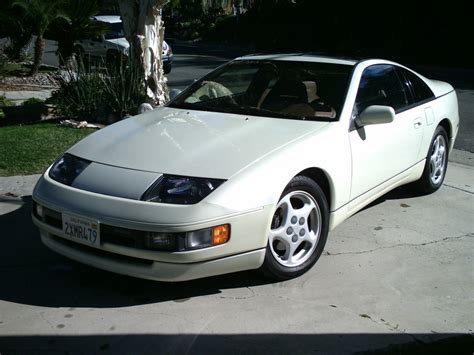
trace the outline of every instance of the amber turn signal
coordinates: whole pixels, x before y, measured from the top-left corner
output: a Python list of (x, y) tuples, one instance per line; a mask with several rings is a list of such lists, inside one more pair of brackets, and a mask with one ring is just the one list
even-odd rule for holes
[(220, 225), (212, 228), (212, 245), (218, 245), (226, 243), (229, 239), (230, 235), (230, 228), (229, 224), (223, 224), (225, 225)]

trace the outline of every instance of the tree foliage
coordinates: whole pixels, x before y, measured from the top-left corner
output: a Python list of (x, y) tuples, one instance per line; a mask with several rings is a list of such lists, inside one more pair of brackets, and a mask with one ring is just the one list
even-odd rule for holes
[(56, 20), (61, 19), (68, 21), (68, 19), (64, 12), (63, 1), (61, 0), (15, 0), (12, 5), (21, 8), (23, 11), (23, 23), (30, 23), (32, 34), (36, 35), (34, 60), (31, 72), (31, 76), (37, 73), (43, 59), (44, 47), (45, 45), (43, 36), (48, 27)]
[(51, 30), (54, 34), (58, 42), (58, 50), (60, 58), (63, 63), (67, 63), (74, 53), (74, 44), (77, 40), (95, 37), (104, 33), (108, 30), (109, 25), (105, 23), (93, 20), (92, 17), (98, 14), (100, 10), (99, 5), (97, 0), (70, 0), (63, 4), (63, 11), (69, 21), (58, 21), (53, 24)]
[(2, 0), (0, 3), (0, 38), (8, 37), (10, 41), (9, 45), (3, 50), (10, 60), (22, 60), (24, 56), (24, 52), (22, 50), (31, 39), (32, 30), (29, 22), (25, 20), (21, 9), (17, 7), (12, 7), (13, 0)]
[(100, 11), (99, 0), (1, 0), (0, 5), (0, 37), (9, 37), (11, 44), (5, 51), (12, 59), (20, 59), (21, 50), (30, 40), (32, 35), (37, 35), (35, 46), (35, 59), (32, 73), (35, 73), (42, 60), (42, 52), (44, 48), (43, 38), (45, 34), (51, 39), (58, 41), (58, 50), (60, 58), (64, 64), (74, 53), (74, 42), (80, 39), (94, 37), (107, 31), (109, 25), (90, 19)]

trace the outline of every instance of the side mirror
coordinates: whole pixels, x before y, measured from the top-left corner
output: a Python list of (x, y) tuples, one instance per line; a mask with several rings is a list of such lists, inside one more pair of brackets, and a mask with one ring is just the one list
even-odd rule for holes
[(395, 116), (395, 112), (393, 108), (389, 106), (376, 105), (372, 105), (363, 110), (355, 119), (355, 122), (358, 127), (361, 127), (369, 125), (390, 123), (394, 121)]
[(172, 100), (182, 92), (181, 90), (177, 89), (171, 89), (169, 95), (170, 100)]

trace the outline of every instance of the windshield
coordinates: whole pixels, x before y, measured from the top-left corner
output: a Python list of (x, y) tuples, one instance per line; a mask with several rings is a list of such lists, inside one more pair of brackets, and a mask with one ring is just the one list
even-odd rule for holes
[(346, 65), (311, 62), (283, 61), (274, 60), (237, 60), (230, 63), (209, 74), (189, 87), (185, 92), (169, 103), (169, 107), (260, 116), (283, 118), (323, 120), (337, 120), (344, 101), (352, 66)]
[(125, 35), (122, 22), (117, 22), (113, 23), (108, 23), (109, 26), (110, 24), (110, 28), (105, 35), (105, 38), (108, 39), (116, 39), (125, 37)]

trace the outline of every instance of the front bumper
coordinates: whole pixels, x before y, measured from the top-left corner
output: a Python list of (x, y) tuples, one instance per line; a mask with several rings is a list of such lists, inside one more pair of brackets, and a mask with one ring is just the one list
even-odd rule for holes
[[(248, 211), (230, 211), (220, 206), (201, 203), (195, 205), (181, 206), (151, 203), (103, 195), (73, 188), (57, 183), (46, 175), (40, 179), (32, 196), (35, 202), (57, 213), (59, 220), (54, 223), (47, 223), (33, 215), (33, 221), (38, 227), (44, 244), (51, 249), (67, 257), (89, 265), (110, 271), (142, 278), (164, 281), (181, 281), (257, 268), (261, 266), (264, 258), (268, 232), (273, 206), (265, 206)], [(184, 232), (196, 230), (226, 223), (231, 225), (231, 238), (226, 244), (191, 251), (171, 252), (148, 250), (122, 245), (109, 240), (101, 241), (100, 246), (86, 246), (67, 239), (61, 228), (61, 216), (64, 212), (94, 219), (103, 225), (141, 231), (170, 232)]]
[(41, 223), (34, 219), (36, 225), (40, 228), (41, 240), (50, 249), (64, 256), (82, 263), (101, 269), (130, 276), (159, 281), (183, 281), (229, 273), (258, 268), (262, 265), (265, 255), (265, 249), (261, 249), (213, 260), (195, 263), (174, 263), (154, 261), (146, 259), (127, 257), (123, 257), (123, 254), (110, 253), (106, 252), (97, 252), (94, 248), (86, 247), (76, 243), (67, 241), (48, 232), (46, 228)]

